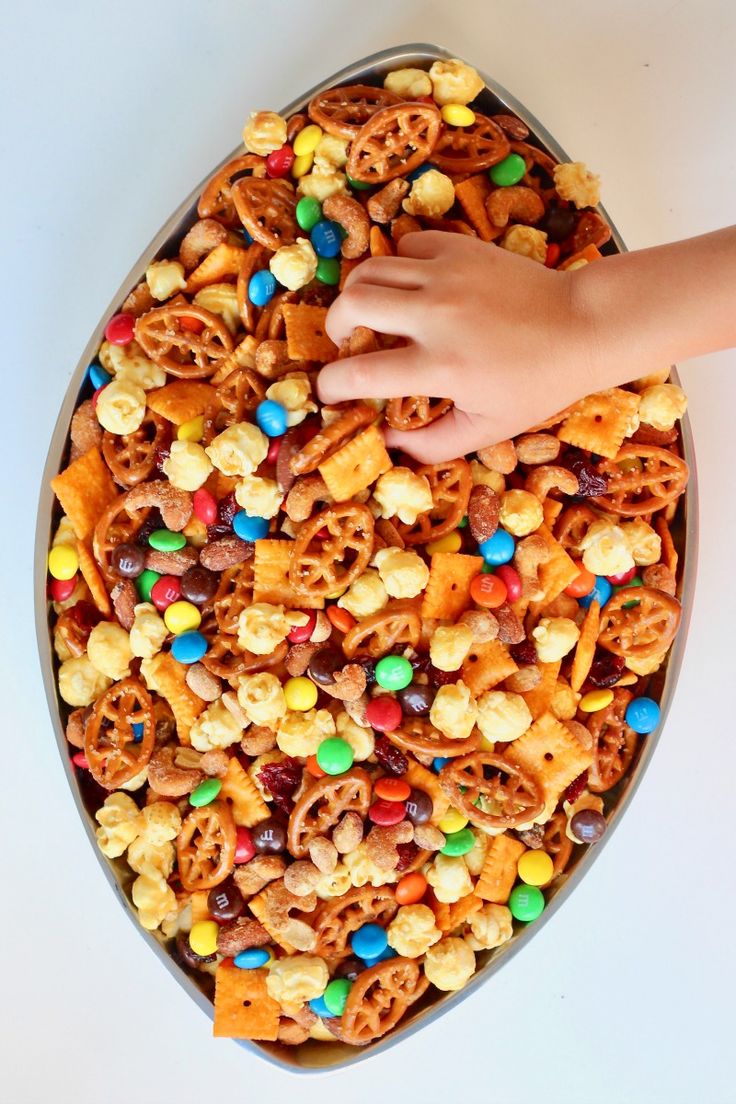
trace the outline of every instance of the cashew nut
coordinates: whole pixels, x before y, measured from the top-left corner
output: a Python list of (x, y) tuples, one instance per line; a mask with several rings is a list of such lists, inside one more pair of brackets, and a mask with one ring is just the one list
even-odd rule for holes
[(193, 508), (191, 494), (175, 487), (167, 481), (155, 480), (140, 484), (129, 491), (126, 496), (126, 508), (132, 512), (143, 507), (159, 507), (165, 527), (179, 533), (191, 518)]
[(203, 771), (197, 768), (187, 768), (177, 767), (174, 762), (175, 748), (170, 745), (156, 750), (150, 760), (148, 766), (148, 780), (151, 787), (158, 795), (166, 797), (180, 797), (192, 792), (204, 777)]
[(285, 504), (285, 512), (290, 519), (295, 522), (302, 522), (308, 519), (312, 514), (314, 505), (317, 501), (323, 501), (330, 497), (325, 481), (319, 473), (315, 472), (308, 475), (297, 478), (287, 496)]
[(196, 221), (182, 240), (179, 253), (179, 259), (187, 272), (193, 270), (199, 263), (202, 258), (227, 239), (227, 231), (223, 225), (214, 219), (208, 218)]
[(513, 559), (513, 564), (522, 580), (522, 596), (534, 601), (540, 600), (544, 595), (544, 590), (540, 587), (538, 571), (541, 564), (548, 562), (551, 555), (550, 549), (543, 537), (537, 534), (532, 534), (518, 542)]
[(363, 206), (356, 200), (342, 193), (337, 193), (328, 197), (323, 204), (323, 213), (328, 219), (332, 219), (340, 224), (348, 234), (341, 246), (342, 255), (347, 259), (356, 259), (368, 250), (370, 227), (370, 220)]
[(556, 489), (567, 495), (576, 495), (580, 486), (576, 475), (567, 469), (560, 466), (550, 465), (541, 465), (529, 474), (525, 482), (525, 489), (533, 494), (543, 503), (552, 490)]
[(498, 188), (489, 195), (486, 201), (486, 210), (493, 225), (499, 228), (505, 228), (513, 217), (514, 222), (531, 225), (539, 221), (545, 213), (544, 202), (538, 194), (530, 188), (518, 185)]

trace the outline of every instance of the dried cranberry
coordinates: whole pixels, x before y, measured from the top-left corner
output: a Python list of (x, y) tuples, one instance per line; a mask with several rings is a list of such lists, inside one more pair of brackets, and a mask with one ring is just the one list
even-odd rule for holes
[(419, 852), (417, 845), (413, 841), (407, 843), (397, 844), (397, 850), (399, 857), (398, 863), (395, 868), (396, 872), (401, 872), (405, 870), (412, 864)]
[(387, 773), (398, 776), (405, 774), (409, 765), (406, 757), (401, 750), (397, 748), (384, 736), (380, 736), (375, 741), (375, 755), (379, 764)]
[(302, 778), (302, 766), (298, 761), (287, 756), (283, 760), (264, 765), (258, 773), (258, 778), (272, 796), (274, 805), (288, 815), (294, 807), (293, 794), (300, 783)]
[(162, 528), (166, 528), (158, 508), (152, 508), (136, 535), (136, 542), (141, 545), (148, 547), (148, 540), (151, 534), (155, 531)]
[(578, 486), (577, 497), (593, 497), (605, 494), (608, 486), (607, 476), (596, 469), (589, 460), (584, 457), (581, 452), (570, 450), (565, 457), (565, 466), (578, 478)]
[(576, 779), (573, 780), (563, 793), (562, 800), (566, 802), (573, 803), (579, 798), (587, 786), (589, 773), (586, 768)]
[(442, 686), (457, 682), (460, 674), (457, 670), (449, 672), (442, 671), (429, 662), (427, 670), (430, 683), (434, 688), (438, 688)]
[(72, 616), (82, 631), (88, 635), (97, 624), (102, 620), (102, 616), (95, 606), (91, 603), (84, 600), (79, 600), (70, 610)]
[(614, 685), (622, 675), (625, 665), (624, 658), (604, 650), (598, 649), (594, 658), (588, 677), (591, 684), (597, 688), (608, 688)]
[(538, 658), (535, 645), (532, 641), (527, 639), (510, 646), (509, 650), (511, 657), (517, 665), (522, 666), (532, 665), (537, 663)]
[(366, 676), (366, 684), (369, 686), (376, 682), (375, 669), (375, 662), (370, 656), (357, 654), (350, 662), (357, 664), (363, 668)]
[(217, 509), (217, 519), (215, 523), (207, 527), (208, 537), (210, 541), (219, 539), (232, 534), (232, 525), (233, 519), (240, 509), (238, 504), (235, 499), (234, 493), (230, 493), (224, 497), (218, 502)]

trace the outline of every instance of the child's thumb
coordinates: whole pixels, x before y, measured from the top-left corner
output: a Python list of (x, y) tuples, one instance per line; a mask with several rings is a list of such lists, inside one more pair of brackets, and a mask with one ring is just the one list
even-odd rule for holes
[(411, 431), (400, 431), (389, 428), (383, 429), (387, 447), (400, 449), (422, 463), (433, 464), (456, 458), (488, 445), (493, 435), (486, 418), (453, 408), (449, 413), (427, 427)]

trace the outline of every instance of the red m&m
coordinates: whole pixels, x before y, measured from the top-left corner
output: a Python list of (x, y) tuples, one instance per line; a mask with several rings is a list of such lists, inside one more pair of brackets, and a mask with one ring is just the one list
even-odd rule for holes
[(388, 695), (382, 695), (371, 700), (368, 704), (366, 710), (366, 718), (370, 726), (377, 731), (388, 732), (395, 730), (401, 723), (403, 716), (400, 704), (396, 699)]
[(172, 604), (181, 598), (181, 585), (178, 577), (169, 575), (162, 575), (154, 584), (151, 589), (151, 599), (153, 603), (159, 611), (164, 611)]
[(119, 345), (126, 345), (133, 341), (135, 320), (133, 316), (127, 312), (114, 315), (109, 321), (105, 329), (105, 338), (110, 344)]
[(204, 488), (200, 488), (194, 492), (192, 497), (193, 511), (196, 517), (206, 525), (213, 525), (217, 519), (218, 508), (216, 500), (212, 494)]

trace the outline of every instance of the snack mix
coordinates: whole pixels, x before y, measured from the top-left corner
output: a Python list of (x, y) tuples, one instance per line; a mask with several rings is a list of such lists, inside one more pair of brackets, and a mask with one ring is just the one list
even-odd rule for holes
[(658, 725), (657, 678), (679, 625), (677, 556), (670, 529), (688, 478), (677, 423), (687, 403), (664, 369), (629, 386), (591, 395), (518, 437), (438, 465), (421, 465), (384, 446), (381, 424), (412, 430), (442, 416), (453, 404), (439, 395), (320, 406), (314, 384), (322, 364), (396, 343), (398, 339), (360, 329), (338, 350), (325, 332), (326, 311), (354, 267), (367, 257), (393, 254), (401, 235), (428, 228), (469, 235), (557, 269), (597, 262), (611, 232), (598, 211), (599, 181), (582, 163), (556, 164), (513, 115), (484, 116), (471, 106), (484, 83), (469, 65), (451, 60), (389, 73), (383, 86), (338, 87), (314, 96), (306, 114), (252, 113), (244, 128), (244, 150), (211, 178), (176, 254), (153, 262), (109, 323), (71, 423), (69, 462), (52, 483), (60, 508), (49, 555), (51, 623), (70, 752), (105, 856), (117, 862), (142, 925), (159, 937), (214, 1001), (214, 1034), (297, 1045), (311, 1038), (360, 1046), (385, 1036), (415, 1004), (463, 987), (493, 952), (539, 916), (573, 855), (598, 840), (644, 737)]

